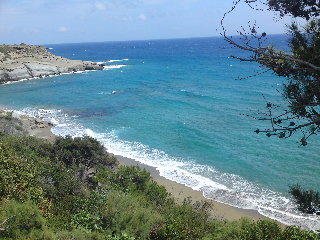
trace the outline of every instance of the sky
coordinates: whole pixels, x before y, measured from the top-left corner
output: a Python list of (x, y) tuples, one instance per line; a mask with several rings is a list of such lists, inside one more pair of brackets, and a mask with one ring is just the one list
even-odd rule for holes
[[(38, 44), (93, 42), (139, 40), (219, 36), (221, 32), (220, 22), (223, 14), (231, 8), (233, 0), (0, 0), (0, 44), (17, 44), (21, 43)], [(245, 4), (240, 4), (235, 11), (226, 18), (225, 25), (230, 35), (234, 35), (241, 25), (247, 25), (248, 21), (256, 20), (263, 31), (269, 34), (276, 34), (285, 32), (285, 25), (289, 20), (274, 21), (274, 14), (267, 11), (260, 12), (251, 9)]]

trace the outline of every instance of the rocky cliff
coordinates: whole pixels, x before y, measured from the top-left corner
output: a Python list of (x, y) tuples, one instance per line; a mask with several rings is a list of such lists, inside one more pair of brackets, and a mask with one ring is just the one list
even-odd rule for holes
[(24, 79), (31, 79), (36, 77), (40, 78), (47, 77), (51, 75), (59, 75), (63, 73), (70, 73), (87, 70), (102, 70), (103, 66), (94, 62), (77, 60), (72, 60), (55, 55), (47, 51), (46, 47), (22, 44), (21, 44), (19, 45), (0, 45), (0, 84), (12, 81), (18, 81)]

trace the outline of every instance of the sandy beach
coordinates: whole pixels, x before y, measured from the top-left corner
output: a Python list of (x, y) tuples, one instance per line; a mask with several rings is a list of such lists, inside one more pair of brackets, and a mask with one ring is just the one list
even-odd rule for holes
[[(241, 209), (224, 204), (211, 200), (205, 198), (202, 192), (194, 190), (186, 186), (169, 180), (159, 175), (159, 173), (157, 169), (144, 164), (142, 164), (132, 159), (127, 158), (120, 156), (116, 156), (119, 161), (121, 165), (129, 165), (138, 166), (150, 172), (153, 179), (161, 185), (165, 187), (169, 193), (179, 201), (183, 201), (183, 199), (190, 197), (194, 201), (199, 201), (204, 200), (212, 202), (213, 209), (212, 213), (214, 218), (218, 219), (233, 220), (237, 220), (244, 217), (248, 217), (257, 220), (267, 218), (262, 215), (257, 212), (259, 211)], [(53, 125), (42, 120), (33, 118), (26, 116), (20, 115), (14, 112), (12, 114), (12, 118), (19, 120), (14, 123), (20, 125), (25, 132), (23, 133), (16, 132), (15, 135), (28, 135), (33, 136), (53, 142), (56, 137), (51, 131)], [(8, 113), (1, 111), (1, 115), (3, 116)], [(8, 126), (6, 129), (9, 130)]]
[(125, 165), (138, 166), (150, 172), (153, 179), (159, 184), (165, 187), (169, 193), (179, 201), (183, 201), (186, 198), (190, 197), (194, 201), (199, 201), (204, 200), (208, 201), (212, 203), (213, 209), (212, 213), (214, 218), (218, 219), (227, 220), (237, 220), (241, 218), (248, 217), (254, 219), (254, 220), (265, 219), (266, 217), (262, 215), (257, 211), (253, 210), (247, 210), (234, 207), (212, 200), (206, 199), (201, 191), (196, 191), (191, 188), (173, 181), (171, 181), (159, 175), (159, 171), (155, 168), (138, 162), (132, 159), (127, 158), (120, 156), (116, 156), (120, 163), (120, 164)]

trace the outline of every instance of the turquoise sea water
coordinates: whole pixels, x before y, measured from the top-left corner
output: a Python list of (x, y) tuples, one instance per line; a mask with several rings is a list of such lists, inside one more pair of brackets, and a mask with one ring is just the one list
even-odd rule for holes
[[(314, 137), (307, 147), (300, 147), (296, 136), (286, 141), (255, 134), (254, 129), (269, 127), (268, 123), (255, 120), (244, 115), (252, 115), (265, 108), (266, 100), (284, 105), (282, 98), (278, 91), (281, 87), (283, 80), (269, 73), (244, 80), (235, 80), (239, 77), (245, 77), (259, 71), (258, 66), (233, 60), (228, 56), (241, 54), (235, 49), (231, 49), (221, 38), (200, 38), (192, 39), (72, 44), (47, 45), (54, 54), (70, 58), (103, 62), (109, 67), (105, 71), (88, 72), (9, 84), (0, 87), (0, 104), (32, 116), (41, 117), (57, 124), (53, 130), (55, 134), (76, 136), (89, 135), (98, 139), (113, 153), (134, 159), (157, 168), (162, 176), (202, 191), (206, 197), (238, 207), (257, 210), (262, 214), (289, 224), (294, 224), (313, 229), (320, 229), (319, 217), (299, 214), (287, 193), (289, 184), (299, 183), (308, 188), (319, 190), (320, 174), (318, 139)], [(271, 36), (269, 41), (283, 48), (287, 42), (284, 36)]]

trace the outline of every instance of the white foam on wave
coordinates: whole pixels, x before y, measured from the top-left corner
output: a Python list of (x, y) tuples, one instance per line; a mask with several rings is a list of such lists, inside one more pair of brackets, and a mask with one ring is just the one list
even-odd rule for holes
[(168, 179), (185, 185), (195, 190), (202, 191), (206, 198), (227, 204), (239, 208), (256, 210), (263, 215), (288, 225), (295, 225), (300, 226), (305, 229), (314, 230), (320, 229), (320, 216), (304, 214), (296, 211), (296, 205), (288, 198), (280, 193), (266, 189), (259, 185), (250, 182), (237, 175), (222, 173), (212, 167), (195, 163), (184, 159), (172, 157), (164, 152), (150, 147), (138, 142), (131, 142), (122, 140), (118, 138), (115, 130), (107, 133), (96, 133), (90, 129), (88, 129), (77, 123), (77, 116), (70, 116), (64, 113), (60, 110), (53, 109), (51, 110), (26, 108), (18, 113), (42, 119), (53, 123), (56, 125), (52, 128), (52, 132), (57, 135), (64, 136), (69, 135), (74, 137), (85, 136), (90, 136), (96, 138), (107, 148), (110, 153), (133, 159), (147, 165), (154, 167), (159, 171), (160, 175)]
[[(15, 81), (9, 81), (4, 83), (4, 85), (14, 84), (15, 83), (27, 81), (31, 80), (42, 79), (54, 77), (58, 77), (62, 75), (80, 74), (88, 74), (86, 73), (91, 72), (100, 71), (98, 70), (82, 70), (84, 71), (68, 72), (57, 74), (46, 75), (45, 77), (35, 77), (22, 79)], [(115, 68), (119, 68), (121, 67), (116, 67), (110, 66), (111, 68), (109, 69)], [(114, 65), (117, 66), (126, 66), (124, 65)], [(106, 69), (104, 66), (104, 70)]]
[(101, 65), (102, 64), (103, 65), (104, 64), (116, 62), (128, 61), (130, 59), (121, 59), (117, 60), (112, 60), (104, 61), (96, 62), (96, 63)]
[(32, 80), (47, 78), (58, 76), (59, 75), (48, 75), (45, 77), (41, 77), (43, 78), (37, 77), (27, 78), (14, 81), (9, 81), (4, 83), (4, 85), (8, 85), (16, 83), (21, 82)]
[(118, 60), (110, 60), (106, 62), (110, 62), (108, 63), (116, 62), (127, 61), (130, 59), (122, 59)]
[(110, 65), (108, 66), (104, 66), (104, 70), (117, 69), (128, 66), (126, 65)]
[(53, 109), (38, 109), (30, 108), (26, 108), (24, 109), (19, 111), (15, 111), (17, 114), (31, 117), (44, 120), (53, 124), (59, 124), (60, 122), (59, 120), (54, 117), (62, 114), (62, 112), (61, 110)]

